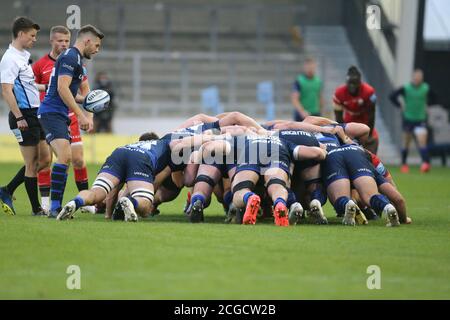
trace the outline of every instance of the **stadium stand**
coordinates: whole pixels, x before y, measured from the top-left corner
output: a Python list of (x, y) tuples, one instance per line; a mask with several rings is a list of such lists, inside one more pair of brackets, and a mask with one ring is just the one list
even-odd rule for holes
[[(180, 111), (180, 103), (184, 115), (199, 111), (200, 90), (211, 85), (219, 87), (226, 109), (257, 110), (254, 106), (256, 101), (256, 86), (261, 81), (272, 80), (275, 84), (277, 109), (280, 115), (290, 115), (289, 94), (292, 80), (298, 71), (306, 54), (316, 55), (320, 63), (327, 64), (327, 57), (321, 57), (319, 52), (306, 52), (301, 50), (297, 39), (293, 39), (291, 30), (299, 21), (314, 20), (314, 15), (319, 18), (318, 6), (307, 7), (310, 1), (300, 4), (295, 1), (264, 1), (257, 4), (243, 4), (238, 1), (214, 1), (196, 0), (186, 1), (181, 5), (175, 1), (155, 2), (129, 1), (122, 4), (118, 1), (105, 0), (101, 1), (79, 1), (82, 11), (82, 24), (90, 22), (98, 26), (106, 35), (102, 53), (88, 67), (91, 75), (97, 70), (108, 70), (120, 90), (119, 103), (123, 112), (139, 114), (143, 113), (157, 115), (161, 112)], [(1, 12), (3, 17), (0, 34), (0, 41), (9, 43), (9, 17), (22, 14), (32, 14), (36, 21), (46, 21), (34, 50), (36, 56), (47, 47), (46, 35), (51, 25), (64, 23), (66, 8), (71, 1), (39, 1), (22, 1), (20, 5)], [(61, 12), (62, 14), (48, 16), (45, 12)], [(329, 82), (329, 90), (339, 82)], [(322, 77), (325, 68), (319, 67)]]
[[(201, 91), (214, 84), (220, 90), (220, 99), (225, 110), (239, 110), (258, 118), (264, 118), (265, 108), (256, 100), (256, 89), (259, 82), (270, 81), (274, 82), (276, 113), (277, 117), (290, 118), (292, 110), (289, 97), (293, 80), (306, 56), (315, 56), (318, 62), (318, 73), (325, 82), (324, 93), (328, 115), (332, 117), (331, 100), (335, 88), (344, 81), (347, 68), (352, 64), (361, 65), (365, 77), (374, 84), (380, 99), (380, 110), (377, 114), (376, 125), (380, 133), (380, 153), (387, 163), (398, 162), (399, 130), (395, 125), (400, 118), (387, 101), (387, 93), (392, 89), (383, 68), (375, 58), (378, 53), (372, 48), (368, 36), (359, 36), (357, 47), (351, 30), (365, 26), (364, 13), (359, 14), (357, 6), (349, 5), (345, 13), (341, 1), (327, 2), (327, 10), (312, 0), (299, 1), (287, 0), (282, 1), (268, 0), (251, 2), (214, 0), (161, 1), (80, 0), (81, 14), (81, 24), (91, 23), (96, 25), (106, 34), (101, 54), (87, 65), (89, 74), (104, 70), (111, 76), (118, 90), (117, 103), (119, 107), (116, 114), (139, 117), (145, 116), (158, 117), (185, 116), (201, 111)], [(31, 15), (35, 21), (45, 21), (32, 54), (36, 58), (44, 53), (48, 45), (46, 40), (50, 26), (65, 23), (67, 6), (71, 4), (70, 0), (53, 1), (45, 0), (39, 1), (21, 0), (0, 12), (0, 42), (5, 44), (0, 50), (3, 51), (10, 39), (9, 30), (11, 17), (22, 15)], [(0, 111), (5, 115), (5, 103), (0, 100)], [(348, 15), (357, 17), (349, 22)], [(375, 61), (368, 67), (367, 60)]]

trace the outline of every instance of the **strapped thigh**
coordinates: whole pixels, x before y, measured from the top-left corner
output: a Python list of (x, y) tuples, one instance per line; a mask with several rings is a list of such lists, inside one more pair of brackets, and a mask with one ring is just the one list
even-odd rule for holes
[(202, 175), (198, 175), (194, 181), (194, 185), (195, 184), (199, 182), (204, 182), (206, 183), (212, 187), (214, 187), (216, 183), (214, 181), (212, 178), (206, 175), (200, 174)]
[(107, 193), (105, 194), (109, 194), (114, 187), (114, 185), (108, 178), (102, 177), (97, 177), (92, 186), (92, 189), (97, 188), (104, 190)]
[(139, 188), (134, 190), (130, 193), (131, 197), (136, 198), (143, 198), (149, 200), (152, 204), (154, 200), (154, 192), (150, 191), (149, 189), (143, 188)]
[(232, 192), (235, 193), (243, 189), (248, 189), (252, 190), (255, 188), (255, 184), (251, 181), (250, 180), (246, 180), (238, 183), (233, 187)]
[(280, 185), (287, 190), (287, 186), (285, 181), (281, 179), (277, 178), (272, 178), (267, 182), (266, 187), (268, 189), (270, 185), (276, 184)]

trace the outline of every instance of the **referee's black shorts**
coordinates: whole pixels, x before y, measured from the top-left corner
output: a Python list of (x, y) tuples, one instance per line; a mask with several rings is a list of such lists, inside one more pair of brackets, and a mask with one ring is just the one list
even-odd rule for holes
[(38, 108), (33, 108), (31, 109), (21, 109), (21, 112), (26, 121), (28, 125), (28, 129), (22, 131), (18, 129), (16, 118), (12, 112), (9, 113), (9, 124), (10, 128), (13, 132), (20, 146), (34, 146), (38, 145), (41, 140), (45, 140), (45, 134), (43, 130), (37, 117)]

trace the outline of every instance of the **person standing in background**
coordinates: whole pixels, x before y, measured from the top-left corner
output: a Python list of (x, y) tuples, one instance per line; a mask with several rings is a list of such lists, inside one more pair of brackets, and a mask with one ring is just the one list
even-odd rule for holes
[[(436, 103), (436, 98), (434, 93), (429, 86), (424, 80), (423, 72), (420, 68), (413, 71), (412, 81), (393, 92), (390, 96), (391, 102), (397, 107), (401, 108), (403, 117), (403, 147), (401, 152), (402, 160), (401, 173), (409, 173), (409, 167), (407, 164), (407, 159), (411, 140), (414, 138), (418, 146), (422, 162), (420, 169), (424, 173), (430, 171), (430, 159), (427, 146), (428, 133), (427, 128), (427, 106)], [(398, 100), (401, 96), (403, 101)]]
[(375, 89), (367, 83), (362, 81), (362, 74), (356, 66), (352, 66), (348, 69), (346, 83), (336, 89), (333, 99), (335, 116), (335, 120), (340, 123), (345, 123), (354, 122), (366, 124), (370, 129), (369, 135), (367, 138), (361, 139), (361, 144), (372, 153), (377, 154), (379, 142), (378, 132), (375, 128), (375, 115), (377, 98), (376, 96)]
[(304, 73), (298, 76), (293, 85), (293, 91), (291, 94), (291, 101), (295, 108), (294, 115), (294, 121), (301, 121), (309, 115), (317, 116), (321, 116), (323, 112), (324, 102), (322, 94), (323, 84), (321, 79), (316, 74), (316, 70), (317, 66), (316, 61), (312, 58), (307, 58), (304, 63), (303, 70)]

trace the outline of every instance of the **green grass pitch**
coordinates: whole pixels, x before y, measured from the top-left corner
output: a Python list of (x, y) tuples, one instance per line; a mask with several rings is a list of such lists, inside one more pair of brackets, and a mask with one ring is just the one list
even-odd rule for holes
[[(61, 222), (41, 217), (32, 217), (23, 185), (16, 192), (16, 216), (0, 215), (0, 299), (7, 299), (286, 299), (450, 299), (450, 169), (437, 167), (424, 176), (414, 167), (409, 175), (401, 175), (395, 167), (392, 172), (400, 189), (406, 198), (413, 224), (394, 229), (386, 228), (383, 221), (371, 222), (368, 226), (344, 227), (334, 216), (334, 212), (328, 203), (325, 209), (330, 221), (329, 226), (299, 225), (287, 228), (276, 227), (267, 221), (253, 226), (227, 225), (223, 223), (224, 213), (215, 201), (206, 211), (204, 224), (189, 224), (181, 212), (186, 198), (184, 194), (175, 201), (161, 206), (161, 215), (134, 224), (121, 222), (105, 221), (102, 215), (77, 214), (74, 220)], [(66, 286), (68, 265), (79, 265), (81, 272), (81, 290), (69, 290)], [(368, 290), (366, 283), (368, 276), (367, 267), (375, 264), (381, 268), (381, 290)], [(6, 183), (19, 167), (19, 164), (0, 164), (0, 184)], [(71, 174), (69, 178), (65, 201), (77, 194)], [(90, 165), (91, 183), (98, 167)]]

